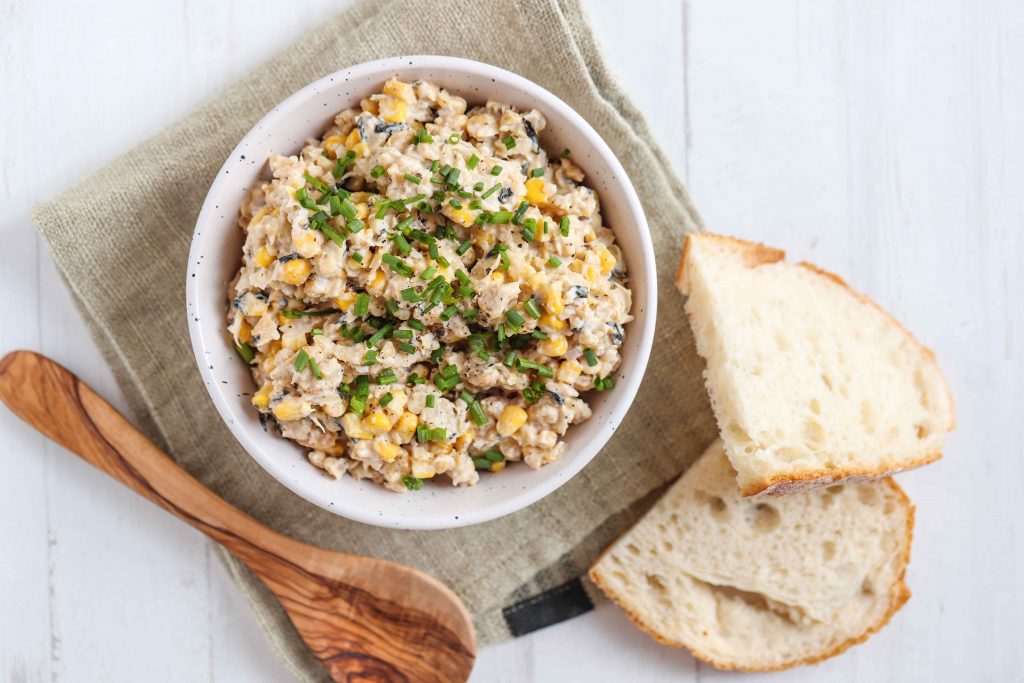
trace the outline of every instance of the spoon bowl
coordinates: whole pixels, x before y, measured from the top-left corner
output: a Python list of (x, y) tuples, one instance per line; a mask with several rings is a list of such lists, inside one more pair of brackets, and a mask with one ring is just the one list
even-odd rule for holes
[(471, 617), (458, 597), (439, 581), (412, 568), (389, 561), (331, 551), (301, 543), (269, 529), (214, 494), (162, 452), (113, 407), (68, 370), (48, 358), (29, 351), (16, 351), (0, 359), (0, 399), (17, 415), (40, 432), (217, 541), (244, 562), (273, 592), (311, 651), (335, 680), (386, 683), (394, 681), (465, 681), (475, 661), (476, 643)]

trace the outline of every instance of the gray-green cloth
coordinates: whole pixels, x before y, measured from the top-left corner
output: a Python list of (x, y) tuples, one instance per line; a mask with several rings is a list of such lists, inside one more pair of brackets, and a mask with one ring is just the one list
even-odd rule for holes
[[(417, 567), (450, 585), (474, 614), (481, 644), (511, 637), (503, 609), (580, 576), (601, 550), (632, 523), (665, 484), (680, 473), (717, 435), (702, 383), (700, 363), (672, 280), (684, 234), (701, 226), (684, 188), (642, 117), (610, 75), (578, 0), (459, 0), (376, 0), (356, 5), (309, 34), (195, 112), (34, 211), (34, 217), (73, 296), (125, 392), (140, 427), (206, 485), (265, 524), (302, 541), (347, 552), (379, 556)], [(633, 407), (609, 444), (581, 473), (559, 490), (523, 511), (486, 524), (446, 531), (396, 531), (350, 522), (302, 500), (265, 473), (234, 439), (211, 404), (194, 362), (185, 315), (184, 292), (187, 254), (196, 218), (212, 180), (229, 152), (257, 120), (304, 83), (359, 62), (402, 54), (438, 54), (478, 59), (516, 72), (557, 94), (580, 113), (610, 145), (632, 179), (647, 214), (657, 258), (659, 297), (657, 333), (649, 368)], [(245, 594), (274, 647), (302, 681), (324, 680), (324, 675), (269, 592), (234, 558), (223, 552), (226, 565)]]

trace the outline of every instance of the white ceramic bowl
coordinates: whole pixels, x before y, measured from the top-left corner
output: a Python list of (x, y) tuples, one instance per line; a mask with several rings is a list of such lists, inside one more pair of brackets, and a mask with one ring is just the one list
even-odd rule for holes
[[(344, 517), (374, 525), (408, 529), (448, 528), (484, 522), (519, 510), (557, 489), (585, 466), (609, 439), (633, 401), (647, 364), (655, 329), (656, 297), (655, 261), (648, 227), (637, 196), (621, 165), (601, 138), (573, 109), (545, 89), (513, 73), (482, 63), (442, 56), (412, 56), (390, 58), (357, 65), (316, 81), (288, 98), (259, 121), (232, 152), (212, 185), (199, 216), (190, 251), (186, 284), (188, 323), (197, 364), (215, 406), (238, 441), (276, 479), (303, 498)], [(338, 111), (357, 106), (360, 99), (378, 90), (386, 79), (396, 75), (406, 80), (427, 79), (463, 97), (472, 105), (492, 99), (526, 109), (537, 108), (548, 120), (540, 138), (546, 150), (572, 149), (573, 159), (587, 174), (587, 183), (599, 193), (605, 223), (614, 229), (628, 268), (634, 320), (627, 327), (614, 389), (589, 396), (593, 418), (568, 430), (565, 456), (537, 470), (515, 463), (498, 475), (483, 476), (475, 487), (456, 487), (428, 482), (420, 491), (397, 494), (368, 481), (334, 480), (306, 461), (303, 448), (264, 430), (248, 399), (255, 388), (249, 372), (237, 356), (226, 330), (226, 286), (240, 265), (242, 236), (236, 225), (238, 207), (250, 188), (268, 174), (265, 161), (271, 153), (297, 153), (308, 138), (320, 137)]]

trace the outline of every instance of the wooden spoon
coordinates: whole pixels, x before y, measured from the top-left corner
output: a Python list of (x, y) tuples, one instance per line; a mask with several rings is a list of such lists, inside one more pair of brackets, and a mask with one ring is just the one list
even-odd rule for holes
[(50, 438), (222, 544), (260, 576), (280, 602), (309, 648), (336, 681), (384, 682), (401, 681), (465, 681), (472, 668), (477, 650), (471, 617), (457, 596), (439, 581), (409, 567), (379, 559), (333, 552), (301, 543), (274, 532), (221, 499), (177, 465), (86, 384), (55, 362), (33, 352), (15, 351), (0, 360), (0, 399), (18, 416)]

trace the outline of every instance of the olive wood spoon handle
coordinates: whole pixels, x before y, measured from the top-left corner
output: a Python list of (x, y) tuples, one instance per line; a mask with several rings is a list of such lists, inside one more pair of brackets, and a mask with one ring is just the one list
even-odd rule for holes
[(175, 463), (88, 386), (56, 362), (30, 351), (15, 351), (0, 360), (0, 399), (16, 414), (45, 435), (220, 543), (253, 570), (277, 597), (306, 644), (336, 681), (384, 682), (401, 681), (465, 681), (472, 668), (477, 650), (471, 617), (458, 597), (439, 581), (412, 568), (384, 560), (329, 551), (293, 540), (269, 529), (217, 496)]

